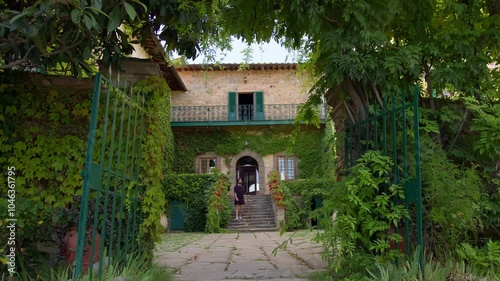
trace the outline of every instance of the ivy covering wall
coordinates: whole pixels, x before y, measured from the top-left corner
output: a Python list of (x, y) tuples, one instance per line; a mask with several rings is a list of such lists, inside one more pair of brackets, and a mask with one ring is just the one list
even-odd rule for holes
[(233, 156), (246, 149), (253, 151), (262, 156), (269, 155), (285, 151), (291, 154), (295, 154), (299, 159), (299, 178), (306, 178), (319, 177), (323, 175), (324, 169), (318, 161), (324, 153), (321, 143), (324, 134), (323, 130), (319, 130), (314, 128), (304, 126), (299, 128), (290, 125), (277, 128), (264, 128), (228, 131), (224, 130), (217, 130), (189, 131), (174, 130), (175, 144), (173, 171), (180, 173), (194, 173), (196, 168), (195, 163), (196, 156), (206, 153), (211, 152), (223, 157), (228, 167)]
[[(16, 196), (15, 200), (17, 224), (16, 235), (16, 249), (25, 249), (17, 252), (19, 261), (24, 263), (24, 269), (29, 272), (36, 272), (41, 260), (48, 260), (47, 256), (37, 250), (37, 246), (59, 247), (67, 227), (78, 223), (79, 197), (82, 192), (82, 171), (84, 167), (92, 96), (92, 81), (84, 91), (69, 87), (43, 87), (40, 81), (49, 81), (53, 79), (64, 80), (63, 76), (50, 78), (22, 73), (0, 74), (0, 166), (3, 170), (0, 174), (0, 182), (6, 182), (7, 167), (15, 166)], [(135, 90), (144, 92), (148, 102), (146, 106), (145, 125), (146, 132), (142, 139), (143, 154), (141, 180), (146, 188), (142, 198), (142, 205), (144, 213), (141, 228), (141, 243), (146, 252), (151, 254), (154, 244), (158, 239), (159, 215), (165, 204), (161, 181), (172, 157), (173, 137), (170, 127), (169, 112), (170, 91), (164, 79), (154, 77), (135, 86)], [(0, 194), (0, 212), (7, 214), (6, 190), (4, 188)], [(0, 238), (6, 241), (7, 229), (2, 225), (0, 233)], [(74, 81), (68, 78), (66, 85), (78, 84), (83, 85), (82, 80)], [(92, 205), (89, 212), (93, 212)], [(96, 135), (102, 134), (99, 130)]]

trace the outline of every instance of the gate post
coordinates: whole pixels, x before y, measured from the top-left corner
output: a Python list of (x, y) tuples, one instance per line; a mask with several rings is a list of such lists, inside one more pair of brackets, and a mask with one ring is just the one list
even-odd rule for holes
[(422, 191), (421, 182), (420, 159), (420, 145), (419, 128), (418, 107), (419, 87), (415, 87), (413, 100), (414, 112), (414, 123), (415, 145), (415, 160), (416, 164), (415, 169), (416, 169), (417, 191), (417, 199), (416, 197), (417, 205), (417, 243), (420, 245), (419, 250), (419, 255), (420, 269), (423, 276), (424, 274), (424, 264), (423, 241), (423, 230), (422, 207)]
[(83, 254), (86, 241), (85, 239), (86, 231), (88, 207), (88, 202), (90, 194), (90, 187), (91, 165), (93, 158), (93, 151), (96, 133), (97, 117), (99, 109), (99, 104), (101, 85), (101, 74), (97, 73), (95, 77), (90, 123), (89, 130), (87, 147), (85, 164), (83, 174), (83, 186), (78, 229), (78, 237), (77, 242), (75, 266), (73, 274), (73, 280), (79, 280), (82, 270), (83, 258)]

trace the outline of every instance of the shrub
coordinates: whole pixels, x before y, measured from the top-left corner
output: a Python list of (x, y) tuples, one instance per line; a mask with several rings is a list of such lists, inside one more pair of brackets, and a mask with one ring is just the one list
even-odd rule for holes
[(201, 231), (205, 231), (207, 220), (206, 215), (208, 211), (208, 200), (211, 189), (218, 181), (220, 176), (219, 174), (166, 174), (164, 182), (163, 191), (167, 200), (166, 213), (169, 213), (169, 202), (176, 201), (184, 201), (186, 205), (185, 230), (189, 232)]
[(272, 198), (276, 205), (281, 207), (285, 206), (285, 196), (283, 188), (281, 184), (281, 181), (280, 174), (277, 170), (273, 170), (269, 172), (268, 176), (268, 180), (269, 188), (271, 192)]
[(489, 240), (482, 248), (478, 248), (474, 247), (467, 243), (463, 243), (458, 247), (457, 252), (459, 258), (463, 259), (472, 266), (485, 272), (489, 270), (497, 272), (500, 272), (500, 241), (495, 241)]
[(331, 214), (326, 214), (321, 210), (321, 206), (315, 206), (315, 210), (312, 210), (312, 202), (319, 198), (320, 201), (325, 199), (327, 194), (332, 190), (336, 183), (335, 179), (300, 179), (293, 181), (284, 181), (282, 184), (286, 199), (285, 208), (286, 212), (285, 217), (286, 226), (287, 230), (309, 227), (309, 220), (311, 219), (319, 221), (326, 216), (330, 217)]
[(222, 227), (226, 225), (230, 222), (231, 208), (228, 195), (228, 190), (230, 186), (229, 180), (227, 176), (221, 174), (219, 179), (211, 188), (208, 198), (208, 209), (207, 216), (206, 231), (212, 233), (218, 233), (223, 232)]
[(388, 234), (389, 229), (397, 227), (402, 220), (408, 217), (408, 210), (402, 205), (398, 204), (399, 200), (404, 198), (403, 187), (390, 182), (393, 165), (391, 159), (375, 151), (368, 151), (358, 159), (358, 163), (349, 170), (343, 181), (330, 191), (329, 198), (325, 202), (324, 210), (327, 215), (337, 211), (338, 213), (333, 225), (331, 217), (326, 217), (322, 222), (326, 228), (324, 234), (320, 238), (330, 256), (327, 257), (336, 270), (344, 267), (351, 268), (355, 266), (368, 266), (373, 263), (374, 258), (380, 261), (391, 260), (403, 254), (399, 250), (390, 250), (390, 242), (400, 243), (403, 238), (397, 233)]
[(471, 233), (477, 231), (480, 216), (479, 207), (482, 182), (476, 171), (472, 168), (460, 168), (448, 160), (445, 152), (437, 145), (425, 137), (422, 137), (422, 157), (422, 181), (424, 217), (424, 230), (426, 245), (428, 249), (436, 254), (443, 253), (464, 241), (469, 241)]

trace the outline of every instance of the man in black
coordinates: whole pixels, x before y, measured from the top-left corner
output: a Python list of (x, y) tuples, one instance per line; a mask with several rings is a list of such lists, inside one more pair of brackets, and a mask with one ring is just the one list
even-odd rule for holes
[(241, 214), (243, 213), (243, 205), (245, 204), (244, 199), (244, 189), (242, 185), (242, 180), (243, 179), (239, 178), (235, 187), (234, 188), (234, 200), (236, 215), (236, 221), (241, 220), (242, 220)]

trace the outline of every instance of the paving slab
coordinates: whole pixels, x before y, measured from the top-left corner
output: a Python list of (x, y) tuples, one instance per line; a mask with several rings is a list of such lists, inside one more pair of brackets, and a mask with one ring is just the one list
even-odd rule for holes
[[(175, 281), (212, 281), (227, 280), (232, 281), (255, 280), (286, 281), (306, 281), (309, 274), (315, 271), (322, 271), (326, 269), (327, 263), (321, 259), (321, 246), (311, 241), (313, 235), (306, 232), (294, 233), (286, 233), (282, 236), (276, 231), (271, 232), (239, 233), (197, 235), (195, 238), (189, 238), (190, 233), (171, 233), (165, 235), (155, 254), (155, 260), (159, 265), (167, 267), (172, 271)], [(285, 241), (289, 241), (285, 248), (279, 248), (274, 256), (273, 251)], [(187, 242), (182, 242), (184, 237)]]

